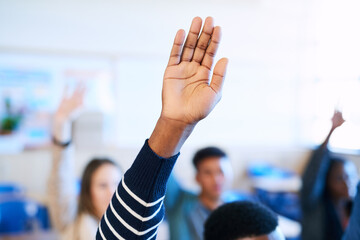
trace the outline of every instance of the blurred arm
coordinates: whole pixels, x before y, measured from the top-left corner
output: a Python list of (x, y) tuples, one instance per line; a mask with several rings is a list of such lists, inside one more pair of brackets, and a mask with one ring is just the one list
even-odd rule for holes
[(167, 211), (171, 212), (174, 207), (178, 205), (178, 201), (181, 199), (181, 195), (185, 193), (184, 189), (182, 188), (174, 175), (175, 174), (171, 174), (168, 181), (167, 186), (166, 194), (165, 197), (164, 202), (166, 210)]
[(332, 126), (326, 138), (319, 148), (314, 151), (309, 161), (302, 178), (303, 182), (301, 193), (302, 204), (304, 209), (310, 210), (317, 206), (317, 204), (322, 196), (324, 192), (326, 185), (326, 177), (330, 164), (330, 154), (327, 146), (330, 138), (335, 129), (341, 126), (345, 121), (342, 116), (342, 113), (338, 111), (335, 111), (332, 120)]
[(301, 199), (303, 208), (310, 210), (317, 207), (317, 204), (322, 196), (324, 192), (326, 183), (326, 177), (327, 173), (330, 163), (329, 155), (329, 151), (326, 146), (321, 146), (313, 152), (305, 171), (302, 178), (303, 185), (301, 191)]
[(83, 87), (78, 87), (74, 94), (68, 98), (64, 96), (55, 114), (52, 133), (53, 133), (52, 158), (52, 163), (51, 170), (48, 182), (48, 202), (50, 215), (53, 225), (58, 231), (63, 232), (69, 224), (72, 224), (75, 220), (77, 213), (76, 181), (75, 179), (73, 163), (73, 148), (71, 144), (71, 120), (73, 117), (76, 110), (81, 106), (84, 92)]
[[(75, 180), (73, 168), (73, 147), (71, 146), (64, 147), (57, 145), (53, 144), (52, 149), (52, 164), (51, 171), (49, 176), (48, 185), (48, 200), (49, 211), (51, 219), (52, 224), (58, 231), (63, 232), (69, 224), (73, 223), (76, 217), (77, 207), (75, 183)], [(62, 142), (66, 144), (66, 141)]]

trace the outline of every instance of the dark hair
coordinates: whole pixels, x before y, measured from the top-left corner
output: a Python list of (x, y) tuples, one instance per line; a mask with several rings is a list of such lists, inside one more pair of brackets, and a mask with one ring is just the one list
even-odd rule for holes
[(223, 205), (210, 214), (209, 218), (206, 220), (204, 228), (204, 240), (234, 240), (240, 238), (259, 236), (271, 233), (275, 230), (278, 225), (278, 220), (276, 215), (266, 207), (258, 203), (247, 201), (238, 201)]
[(332, 170), (334, 168), (340, 165), (343, 165), (348, 161), (344, 159), (345, 158), (331, 156), (329, 159), (330, 161), (330, 163), (327, 175), (329, 175), (329, 174)]
[(324, 196), (327, 198), (331, 198), (331, 192), (329, 179), (331, 174), (337, 167), (345, 165), (345, 163), (348, 161), (343, 158), (335, 156), (330, 156), (329, 159), (329, 166), (326, 173), (326, 180), (324, 192)]
[(91, 200), (91, 189), (92, 177), (95, 171), (100, 167), (105, 164), (109, 164), (118, 167), (118, 165), (113, 161), (109, 159), (105, 158), (94, 158), (86, 166), (82, 175), (81, 182), (81, 186), (79, 198), (78, 210), (78, 214), (85, 213), (91, 214), (92, 215), (97, 218), (95, 212), (95, 210), (93, 204)]
[(326, 176), (326, 181), (328, 182), (330, 174), (333, 170), (334, 169), (339, 166), (342, 165), (344, 165), (347, 161), (344, 159), (340, 157), (337, 157), (331, 156), (329, 159), (330, 162), (328, 170)]
[(227, 156), (225, 152), (222, 150), (216, 147), (208, 147), (198, 150), (194, 156), (193, 161), (193, 165), (196, 167), (194, 168), (198, 168), (198, 166), (204, 159), (212, 157), (225, 157)]
[(354, 204), (353, 200), (347, 200), (345, 207), (345, 211), (346, 217), (350, 218), (353, 208)]

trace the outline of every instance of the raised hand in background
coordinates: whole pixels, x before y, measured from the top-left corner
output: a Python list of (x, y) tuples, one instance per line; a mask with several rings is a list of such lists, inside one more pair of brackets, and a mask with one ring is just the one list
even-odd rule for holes
[(71, 127), (70, 129), (71, 122), (77, 115), (82, 106), (85, 93), (85, 85), (79, 84), (71, 95), (67, 96), (67, 88), (65, 89), (63, 97), (55, 113), (54, 117), (53, 132), (55, 139), (62, 142), (70, 140), (71, 136)]

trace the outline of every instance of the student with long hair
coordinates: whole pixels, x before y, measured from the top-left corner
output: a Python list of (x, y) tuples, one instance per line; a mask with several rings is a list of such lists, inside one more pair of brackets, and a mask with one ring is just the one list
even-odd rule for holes
[(356, 169), (352, 163), (342, 158), (337, 157), (330, 153), (327, 146), (330, 138), (335, 129), (341, 126), (345, 121), (340, 111), (335, 111), (332, 120), (332, 126), (328, 135), (320, 147), (314, 151), (311, 157), (303, 175), (303, 184), (301, 192), (301, 205), (303, 214), (302, 227), (302, 240), (341, 240), (349, 221), (351, 209), (349, 209), (351, 202), (351, 198), (354, 196), (357, 178)]
[(73, 156), (73, 147), (71, 143), (71, 120), (75, 118), (80, 107), (81, 107), (85, 90), (82, 86), (78, 86), (76, 90), (69, 97), (64, 96), (55, 114), (53, 129), (52, 166), (48, 184), (49, 210), (53, 226), (59, 233), (62, 239), (71, 240), (83, 240), (94, 239), (99, 222), (107, 207), (118, 183), (121, 177), (121, 172), (116, 163), (109, 159), (105, 158), (96, 158), (91, 160), (86, 166), (81, 178), (81, 187), (79, 197), (76, 196), (76, 182), (73, 170), (74, 161)]

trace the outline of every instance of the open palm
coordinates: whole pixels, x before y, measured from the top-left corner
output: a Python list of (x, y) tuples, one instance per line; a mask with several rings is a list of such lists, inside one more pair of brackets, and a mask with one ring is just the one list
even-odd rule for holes
[(212, 18), (207, 18), (200, 36), (199, 35), (201, 29), (202, 21), (200, 17), (195, 17), (192, 22), (188, 36), (184, 44), (185, 33), (184, 30), (179, 30), (176, 35), (170, 57), (169, 62), (164, 75), (163, 88), (163, 101), (162, 116), (174, 120), (181, 121), (187, 124), (193, 124), (206, 117), (211, 111), (220, 99), (223, 82), (227, 64), (227, 59), (220, 59), (215, 66), (210, 83), (210, 75), (213, 64), (214, 57), (220, 43), (221, 31), (220, 27), (214, 27)]
[(69, 96), (67, 96), (67, 89), (65, 89), (63, 98), (62, 99), (55, 114), (55, 120), (60, 122), (64, 122), (68, 120), (70, 120), (75, 117), (77, 111), (79, 110), (83, 103), (84, 93), (85, 95), (85, 89), (84, 85), (79, 84), (76, 88), (74, 92)]
[(338, 110), (335, 110), (333, 116), (331, 120), (332, 120), (332, 128), (334, 129), (341, 126), (345, 121), (342, 115), (342, 112)]

